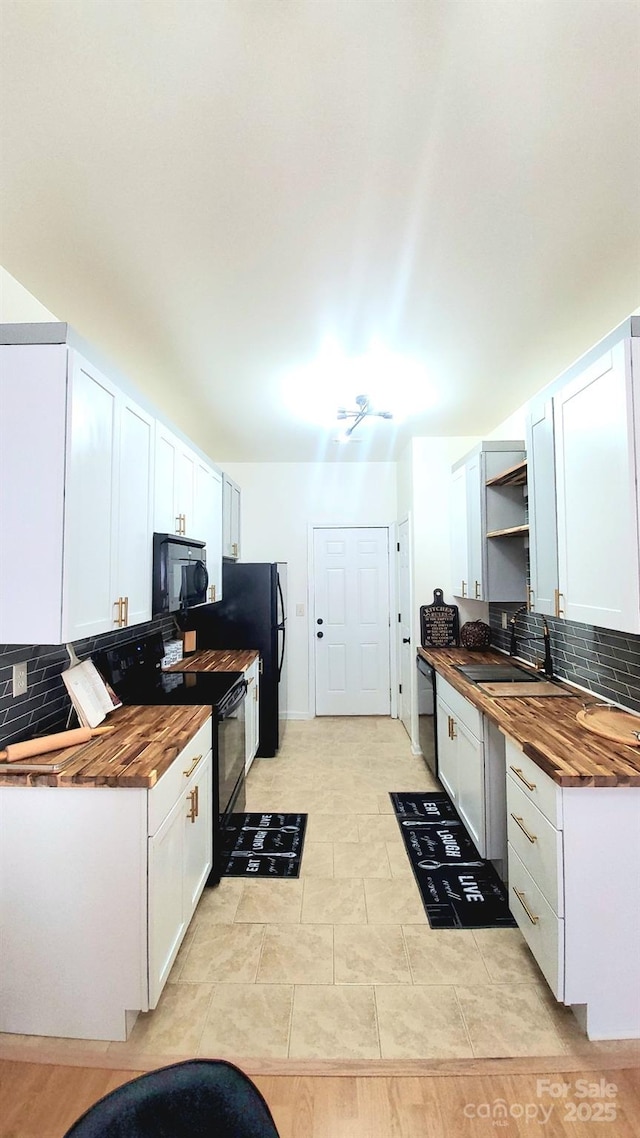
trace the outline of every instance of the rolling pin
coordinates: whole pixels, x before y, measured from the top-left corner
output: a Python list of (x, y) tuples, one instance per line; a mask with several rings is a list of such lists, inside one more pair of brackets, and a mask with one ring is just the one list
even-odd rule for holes
[(83, 727), (66, 731), (19, 743), (10, 744), (0, 752), (0, 759), (10, 762), (89, 742), (92, 737), (104, 734), (114, 730), (114, 726), (105, 726), (92, 729)]

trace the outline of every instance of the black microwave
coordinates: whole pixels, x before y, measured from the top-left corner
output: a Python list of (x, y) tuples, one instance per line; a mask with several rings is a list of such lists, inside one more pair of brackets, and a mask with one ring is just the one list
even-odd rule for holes
[(153, 541), (152, 615), (156, 616), (182, 611), (207, 602), (208, 574), (206, 566), (206, 544), (202, 542), (175, 535), (154, 533)]

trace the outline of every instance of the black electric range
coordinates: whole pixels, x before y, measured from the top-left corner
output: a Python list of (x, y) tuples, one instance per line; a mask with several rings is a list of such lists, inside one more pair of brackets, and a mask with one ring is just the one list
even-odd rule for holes
[(213, 795), (212, 814), (213, 822), (213, 865), (207, 884), (214, 885), (220, 881), (221, 842), (220, 836), (229, 814), (243, 811), (245, 804), (245, 724), (244, 703), (248, 686), (243, 672), (185, 673), (168, 673), (161, 670), (164, 647), (161, 633), (154, 633), (94, 654), (93, 662), (122, 702), (127, 705), (156, 705), (210, 706), (212, 711)]

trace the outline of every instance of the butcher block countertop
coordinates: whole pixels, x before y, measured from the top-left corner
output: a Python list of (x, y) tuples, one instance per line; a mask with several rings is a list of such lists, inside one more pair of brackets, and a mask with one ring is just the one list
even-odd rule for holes
[(109, 734), (100, 736), (81, 746), (44, 754), (41, 758), (43, 763), (65, 763), (64, 768), (56, 772), (0, 772), (0, 786), (31, 786), (153, 788), (175, 759), (211, 715), (211, 708), (203, 706), (174, 707), (164, 706), (124, 706), (111, 712), (104, 724), (115, 727)]
[(563, 684), (567, 698), (529, 695), (525, 697), (491, 697), (456, 670), (458, 665), (481, 663), (507, 663), (510, 658), (494, 651), (472, 651), (452, 648), (418, 649), (419, 654), (453, 687), (471, 703), (485, 714), (507, 735), (521, 746), (525, 754), (559, 785), (570, 787), (615, 787), (640, 786), (640, 748), (611, 742), (592, 733), (577, 722), (576, 715), (590, 695)]
[(246, 650), (234, 649), (216, 650), (211, 649), (198, 651), (166, 669), (169, 672), (215, 672), (224, 671), (241, 672), (249, 668), (259, 655), (258, 650)]

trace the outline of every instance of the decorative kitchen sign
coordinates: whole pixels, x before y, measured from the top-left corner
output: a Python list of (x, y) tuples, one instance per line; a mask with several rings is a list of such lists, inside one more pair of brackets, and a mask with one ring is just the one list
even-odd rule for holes
[(442, 589), (435, 588), (433, 593), (434, 599), (432, 604), (420, 606), (421, 642), (423, 648), (457, 646), (459, 633), (459, 615), (457, 606), (444, 603)]

